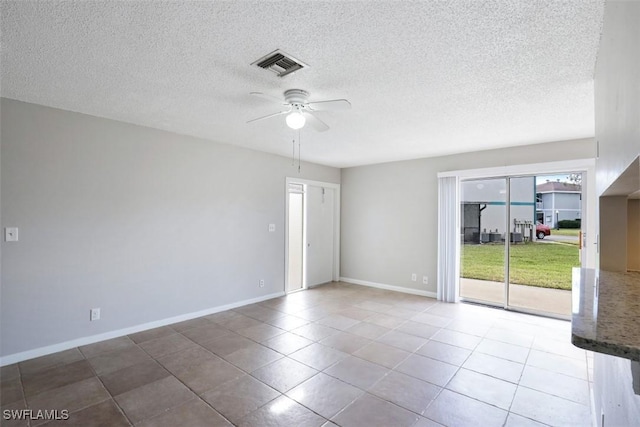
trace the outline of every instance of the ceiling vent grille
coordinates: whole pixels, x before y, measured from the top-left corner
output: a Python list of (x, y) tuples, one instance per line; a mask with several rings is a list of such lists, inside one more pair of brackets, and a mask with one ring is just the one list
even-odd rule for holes
[(294, 58), (280, 50), (276, 50), (252, 63), (251, 65), (255, 65), (261, 68), (269, 70), (277, 74), (280, 78), (299, 70), (308, 67), (308, 65)]

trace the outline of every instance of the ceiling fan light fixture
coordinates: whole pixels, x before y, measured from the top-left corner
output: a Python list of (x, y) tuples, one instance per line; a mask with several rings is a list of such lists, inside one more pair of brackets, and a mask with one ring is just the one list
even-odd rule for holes
[(306, 119), (303, 114), (299, 111), (294, 111), (286, 116), (286, 122), (287, 126), (294, 130), (301, 129), (305, 125)]

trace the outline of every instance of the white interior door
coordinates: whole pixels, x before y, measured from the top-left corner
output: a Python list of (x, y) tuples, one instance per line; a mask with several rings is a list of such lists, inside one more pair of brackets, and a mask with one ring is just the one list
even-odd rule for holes
[(333, 189), (324, 187), (308, 185), (305, 192), (306, 212), (306, 251), (305, 286), (312, 286), (332, 281), (334, 265), (334, 213), (335, 193)]

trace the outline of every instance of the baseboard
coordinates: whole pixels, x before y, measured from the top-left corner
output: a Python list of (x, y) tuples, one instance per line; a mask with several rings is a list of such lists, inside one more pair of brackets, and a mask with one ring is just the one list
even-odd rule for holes
[(0, 367), (62, 351), (77, 347), (127, 335), (196, 318), (220, 312), (250, 304), (256, 303), (285, 295), (285, 292), (277, 292), (269, 295), (241, 301), (225, 305), (180, 315), (121, 329), (59, 343), (9, 355), (0, 357)]
[(424, 290), (420, 290), (398, 286), (379, 283), (344, 277), (341, 277), (340, 280), (347, 283), (371, 287), (388, 290), (405, 293), (422, 296), (428, 297), (436, 299), (438, 293)]

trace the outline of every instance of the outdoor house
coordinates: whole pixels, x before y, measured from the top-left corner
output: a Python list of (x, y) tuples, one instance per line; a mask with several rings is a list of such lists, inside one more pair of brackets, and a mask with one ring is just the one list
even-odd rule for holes
[(581, 216), (582, 188), (581, 184), (555, 181), (550, 181), (536, 185), (536, 220), (553, 228), (556, 228), (558, 221), (567, 220), (580, 220)]

